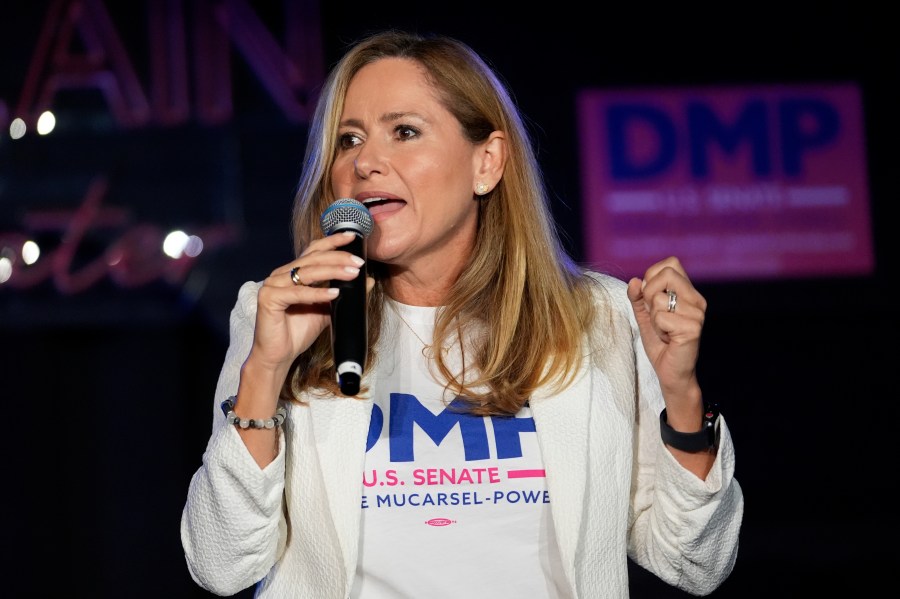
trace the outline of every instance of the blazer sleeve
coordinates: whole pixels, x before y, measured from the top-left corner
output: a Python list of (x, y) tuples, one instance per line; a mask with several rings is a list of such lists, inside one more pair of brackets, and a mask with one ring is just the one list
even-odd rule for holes
[(631, 516), (628, 543), (629, 556), (638, 564), (672, 585), (695, 595), (707, 595), (720, 586), (731, 573), (737, 556), (739, 535), (743, 512), (743, 493), (735, 477), (735, 454), (733, 441), (723, 415), (719, 416), (720, 438), (716, 460), (704, 481), (680, 465), (661, 441), (658, 417), (664, 404), (658, 380), (643, 347), (631, 307), (626, 301), (622, 307), (627, 313), (632, 326), (633, 349), (637, 374), (636, 470), (632, 479)]
[(198, 585), (218, 595), (231, 595), (251, 586), (263, 578), (283, 551), (287, 529), (282, 507), (285, 473), (284, 433), (279, 429), (279, 452), (275, 460), (263, 469), (256, 464), (234, 427), (226, 425), (220, 405), (223, 400), (237, 392), (241, 367), (251, 348), (256, 311), (256, 298), (260, 284), (248, 281), (240, 288), (237, 301), (230, 315), (230, 339), (223, 367), (219, 376), (213, 406), (212, 432), (202, 459), (201, 465), (191, 478), (180, 526), (181, 539), (189, 572)]

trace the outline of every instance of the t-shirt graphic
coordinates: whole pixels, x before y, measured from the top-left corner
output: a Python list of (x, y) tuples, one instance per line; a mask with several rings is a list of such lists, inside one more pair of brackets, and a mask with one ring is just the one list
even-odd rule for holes
[(428, 369), (423, 340), (430, 342), (435, 309), (393, 304), (386, 311), (385, 342), (391, 344), (380, 350), (362, 486), (362, 528), (359, 566), (352, 599), (412, 597), (483, 598), (514, 597), (547, 598), (565, 597), (558, 588), (565, 588), (550, 512), (550, 499), (533, 417), (527, 405), (513, 417), (484, 417), (467, 414), (461, 399), (447, 396), (443, 385), (436, 382)]

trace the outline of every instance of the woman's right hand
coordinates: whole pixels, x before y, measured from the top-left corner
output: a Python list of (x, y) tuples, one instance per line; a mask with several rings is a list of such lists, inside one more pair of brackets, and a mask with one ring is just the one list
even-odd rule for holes
[[(338, 233), (313, 241), (298, 258), (274, 270), (258, 290), (254, 337), (250, 352), (242, 367), (237, 398), (234, 408), (235, 415), (243, 419), (267, 419), (275, 413), (279, 392), (293, 362), (299, 354), (307, 349), (330, 323), (330, 303), (338, 294), (338, 289), (326, 286), (329, 281), (336, 279), (349, 281), (357, 277), (365, 261), (351, 253), (340, 249), (355, 238), (355, 232)], [(238, 433), (260, 468), (265, 468), (278, 454), (277, 432), (275, 428), (238, 428)], [(367, 278), (367, 291), (374, 285), (374, 279)], [(292, 269), (297, 269), (296, 274), (292, 279)]]
[[(338, 289), (327, 287), (327, 282), (334, 279), (353, 280), (365, 262), (360, 257), (339, 249), (354, 239), (355, 233), (345, 232), (314, 240), (298, 258), (274, 270), (258, 290), (258, 303), (253, 344), (246, 365), (253, 364), (255, 369), (267, 370), (275, 374), (278, 380), (283, 380), (296, 357), (308, 348), (330, 323), (330, 303), (338, 294)], [(291, 279), (291, 270), (297, 268), (297, 284)], [(367, 287), (372, 288), (370, 279)]]

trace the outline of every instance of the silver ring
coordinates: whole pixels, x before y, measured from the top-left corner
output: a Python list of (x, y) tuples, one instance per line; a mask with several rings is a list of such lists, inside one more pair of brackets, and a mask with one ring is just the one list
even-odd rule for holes
[(669, 313), (675, 312), (677, 304), (677, 293), (673, 290), (667, 290), (668, 297), (667, 310)]
[(299, 272), (301, 267), (297, 266), (290, 270), (290, 278), (294, 285), (301, 285), (303, 284), (300, 277)]

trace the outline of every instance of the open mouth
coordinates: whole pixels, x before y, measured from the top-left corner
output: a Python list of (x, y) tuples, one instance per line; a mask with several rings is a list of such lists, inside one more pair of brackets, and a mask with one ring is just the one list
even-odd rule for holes
[(402, 200), (379, 198), (369, 198), (363, 202), (367, 209), (369, 210), (373, 217), (378, 214), (395, 211), (405, 206), (406, 202)]

